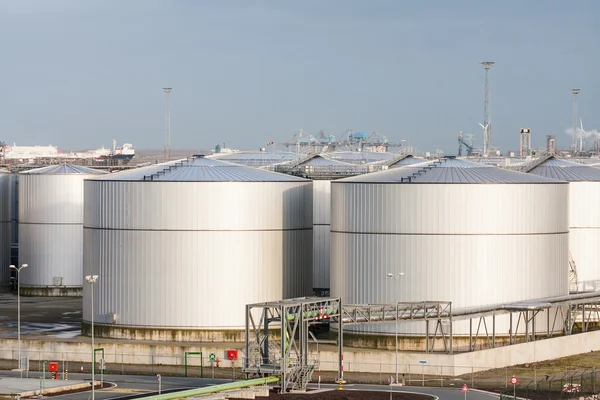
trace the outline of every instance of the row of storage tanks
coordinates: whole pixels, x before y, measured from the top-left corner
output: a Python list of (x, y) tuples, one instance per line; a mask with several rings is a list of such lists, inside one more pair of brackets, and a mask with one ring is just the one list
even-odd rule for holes
[[(238, 340), (243, 334), (245, 304), (309, 295), (314, 288), (327, 289), (346, 304), (436, 300), (453, 301), (453, 309), (538, 299), (568, 294), (569, 252), (576, 263), (579, 281), (600, 279), (600, 264), (594, 246), (600, 238), (600, 213), (596, 206), (600, 193), (600, 169), (562, 160), (550, 159), (526, 174), (452, 158), (430, 161), (405, 158), (385, 171), (336, 180), (311, 180), (198, 156), (188, 159), (110, 174), (81, 167), (62, 165), (24, 172), (19, 175), (19, 262), (31, 266), (21, 271), (21, 288), (34, 294), (78, 293), (83, 285), (84, 321), (91, 321), (91, 288), (82, 282), (85, 275), (100, 275), (94, 289), (94, 321), (105, 328), (96, 331), (103, 336), (169, 339), (192, 340)], [(1, 235), (10, 235), (10, 200), (0, 203)], [(391, 333), (394, 324), (347, 327), (359, 333)], [(424, 326), (400, 325), (402, 334), (423, 334)], [(0, 188), (10, 192), (11, 174), (1, 174)], [(313, 157), (301, 165), (327, 165), (327, 158)], [(401, 279), (392, 283), (387, 274), (405, 273)], [(457, 326), (455, 334), (469, 333), (467, 326)]]

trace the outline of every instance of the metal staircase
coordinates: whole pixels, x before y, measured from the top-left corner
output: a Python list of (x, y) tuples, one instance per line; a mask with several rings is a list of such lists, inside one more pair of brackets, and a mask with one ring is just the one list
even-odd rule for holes
[(316, 366), (314, 363), (304, 364), (297, 362), (290, 366), (288, 374), (285, 375), (286, 381), (286, 386), (293, 391), (305, 391), (307, 387), (308, 383), (310, 383), (312, 376)]
[(579, 291), (578, 282), (577, 269), (576, 264), (572, 257), (571, 253), (569, 251), (569, 257), (568, 261), (569, 267), (569, 289), (570, 293), (576, 293)]

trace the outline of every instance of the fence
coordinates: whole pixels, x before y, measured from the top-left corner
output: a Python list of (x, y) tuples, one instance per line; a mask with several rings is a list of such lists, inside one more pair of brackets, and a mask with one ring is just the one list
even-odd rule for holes
[[(545, 400), (553, 398), (579, 397), (585, 394), (595, 394), (598, 371), (593, 367), (541, 367), (533, 366), (492, 369), (480, 366), (450, 366), (421, 364), (398, 364), (398, 381), (404, 385), (438, 387), (455, 387), (459, 390), (464, 383), (473, 389), (491, 390), (500, 393), (502, 397), (511, 397), (538, 398)], [(244, 359), (227, 360), (225, 352), (216, 355), (215, 360), (211, 355), (200, 352), (189, 352), (182, 355), (114, 352), (102, 354), (97, 348), (96, 373), (100, 373), (100, 358), (104, 360), (103, 374), (160, 374), (166, 376), (182, 376), (212, 378), (237, 379), (243, 376), (242, 369)], [(29, 371), (43, 371), (45, 361), (59, 362), (59, 376), (63, 379), (69, 374), (83, 372), (89, 375), (92, 365), (90, 352), (65, 351), (61, 352), (42, 350), (22, 350), (22, 357), (29, 357)], [(396, 365), (387, 363), (371, 363), (344, 361), (344, 379), (351, 383), (387, 384), (391, 375), (395, 379)], [(337, 377), (337, 363), (332, 361), (319, 361), (315, 356), (310, 358), (316, 362), (318, 373), (313, 375), (313, 381), (320, 377), (323, 382), (333, 382)], [(18, 369), (18, 352), (14, 349), (0, 349), (0, 367), (4, 369)], [(520, 382), (513, 387), (510, 380), (514, 374)], [(378, 372), (364, 373), (365, 369)], [(459, 370), (461, 375), (453, 376)]]

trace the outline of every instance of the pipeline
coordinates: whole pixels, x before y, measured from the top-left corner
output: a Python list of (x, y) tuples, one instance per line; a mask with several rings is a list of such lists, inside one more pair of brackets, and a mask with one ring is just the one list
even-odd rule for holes
[(240, 389), (252, 386), (258, 386), (279, 382), (280, 378), (276, 376), (270, 376), (272, 377), (259, 378), (241, 381), (232, 382), (224, 384), (209, 386), (201, 388), (185, 390), (173, 393), (145, 397), (141, 397), (140, 399), (147, 400), (171, 400), (185, 398), (194, 396), (211, 394), (234, 389)]

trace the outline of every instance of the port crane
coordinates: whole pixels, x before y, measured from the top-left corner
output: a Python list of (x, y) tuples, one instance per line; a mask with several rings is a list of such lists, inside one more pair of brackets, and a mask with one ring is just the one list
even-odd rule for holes
[(463, 145), (465, 147), (467, 152), (466, 156), (470, 157), (474, 155), (474, 149), (472, 143), (472, 135), (467, 135), (470, 136), (469, 141), (470, 143), (467, 142), (463, 136), (463, 134), (461, 130), (458, 137), (458, 145), (459, 143), (458, 152), (458, 157), (462, 156), (463, 149)]

